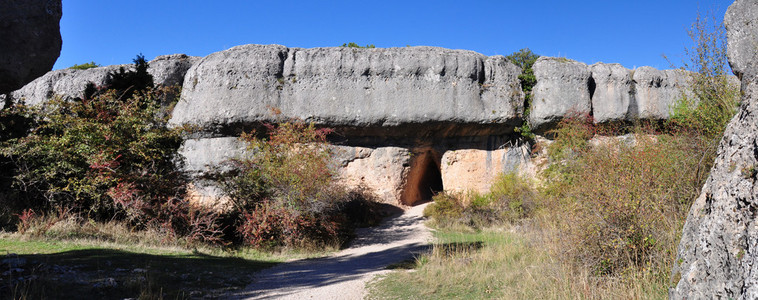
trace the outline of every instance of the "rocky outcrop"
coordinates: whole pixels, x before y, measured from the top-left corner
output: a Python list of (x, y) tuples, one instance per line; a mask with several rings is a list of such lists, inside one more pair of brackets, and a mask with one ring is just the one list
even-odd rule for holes
[(758, 224), (756, 220), (758, 209), (758, 124), (758, 56), (756, 52), (758, 41), (758, 0), (738, 0), (728, 8), (725, 18), (727, 28), (729, 61), (732, 68), (742, 81), (742, 102), (739, 112), (730, 122), (720, 143), (716, 160), (709, 177), (699, 196), (690, 209), (683, 231), (671, 280), (677, 285), (669, 292), (672, 299), (758, 299)]
[(541, 57), (533, 66), (537, 82), (533, 90), (533, 97), (529, 117), (530, 125), (538, 132), (546, 132), (566, 116), (592, 116), (595, 123), (602, 123), (623, 121), (630, 122), (640, 119), (661, 120), (669, 118), (671, 110), (678, 100), (688, 94), (690, 75), (686, 70), (657, 70), (651, 67), (641, 67), (631, 71), (618, 64), (610, 64), (596, 63), (591, 66), (563, 58)]
[[(196, 124), (209, 134), (225, 133), (237, 127), (292, 118), (335, 127), (345, 127), (344, 134), (351, 134), (347, 128), (359, 128), (358, 135), (395, 136), (412, 137), (463, 135), (502, 134), (512, 130), (520, 121), (523, 109), (523, 98), (518, 79), (521, 70), (501, 56), (487, 57), (476, 52), (429, 47), (417, 47), (378, 49), (328, 48), (300, 49), (274, 45), (244, 45), (209, 55), (192, 67), (186, 77), (181, 100), (174, 110), (172, 124)], [(506, 125), (495, 128), (492, 124)]]
[(565, 116), (570, 115), (589, 115), (592, 111), (589, 85), (591, 76), (589, 68), (586, 64), (562, 58), (540, 57), (534, 64), (533, 69), (537, 82), (532, 91), (533, 95), (529, 118), (529, 122), (534, 129), (541, 130), (548, 126), (553, 125)]
[(0, 36), (2, 40), (0, 47), (0, 94), (4, 94), (20, 88), (27, 83), (51, 70), (60, 53), (62, 45), (59, 22), (62, 15), (61, 0), (31, 0), (23, 1), (1, 0), (0, 5)]
[[(133, 65), (113, 65), (82, 70), (70, 69), (64, 69), (52, 71), (26, 85), (20, 89), (9, 93), (9, 99), (15, 103), (23, 103), (29, 105), (39, 105), (54, 96), (60, 96), (66, 99), (80, 98), (88, 82), (100, 86), (107, 84), (108, 80), (108, 73), (117, 71), (121, 68), (133, 68)], [(155, 85), (173, 86), (182, 84), (184, 76), (193, 63), (200, 58), (192, 57), (182, 54), (160, 56), (148, 63), (148, 71), (153, 77)]]
[(634, 70), (633, 81), (634, 79), (634, 96), (630, 104), (628, 112), (630, 119), (667, 119), (674, 104), (686, 94), (690, 78), (688, 72), (681, 70), (657, 70), (651, 67), (641, 67)]
[(592, 110), (595, 123), (600, 123), (629, 120), (630, 115), (630, 107), (637, 107), (633, 104), (634, 96), (634, 83), (631, 70), (625, 68), (619, 64), (609, 64), (597, 63), (590, 66), (591, 76), (588, 86), (592, 92), (591, 97)]

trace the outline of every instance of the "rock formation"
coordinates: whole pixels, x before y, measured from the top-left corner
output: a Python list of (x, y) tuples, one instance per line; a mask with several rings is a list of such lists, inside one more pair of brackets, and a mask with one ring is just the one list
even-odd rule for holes
[[(73, 69), (64, 69), (52, 71), (38, 78), (21, 88), (8, 94), (10, 100), (16, 103), (23, 103), (29, 105), (39, 105), (54, 96), (60, 96), (66, 99), (81, 97), (84, 89), (89, 82), (98, 85), (105, 85), (108, 80), (108, 73), (117, 71), (121, 68), (133, 68), (133, 65), (112, 65), (81, 70)], [(192, 57), (182, 54), (160, 56), (148, 63), (148, 72), (153, 76), (155, 85), (169, 86), (182, 84), (184, 75), (193, 63), (200, 58)]]
[(0, 45), (0, 94), (4, 94), (22, 87), (27, 83), (51, 70), (60, 53), (62, 44), (59, 22), (62, 15), (61, 0), (27, 0), (23, 1), (5, 0), (0, 0), (0, 37), (2, 37), (2, 45)]
[(756, 218), (758, 211), (758, 134), (758, 21), (758, 0), (738, 0), (728, 8), (725, 18), (727, 29), (729, 63), (742, 83), (742, 103), (738, 114), (730, 121), (720, 145), (715, 163), (700, 195), (691, 207), (685, 224), (672, 275), (672, 282), (677, 285), (669, 291), (672, 299), (758, 299), (758, 224)]
[[(245, 147), (237, 139), (240, 133), (268, 123), (296, 119), (335, 129), (332, 137), (338, 156), (341, 180), (348, 185), (365, 187), (387, 202), (409, 204), (428, 199), (437, 191), (486, 191), (499, 172), (532, 170), (529, 148), (514, 130), (524, 122), (524, 97), (518, 79), (521, 70), (502, 56), (486, 56), (470, 51), (425, 47), (376, 49), (342, 48), (289, 48), (277, 45), (243, 45), (209, 55), (201, 59), (179, 55), (161, 56), (149, 62), (149, 70), (158, 85), (184, 84), (180, 99), (172, 113), (171, 126), (189, 124), (198, 129), (186, 141), (180, 151), (186, 158), (185, 170), (195, 178), (192, 197), (199, 201), (214, 201), (221, 195), (211, 182), (201, 178), (227, 158), (243, 154)], [(546, 131), (563, 118), (573, 114), (594, 115), (595, 122), (632, 121), (639, 117), (656, 119), (668, 117), (668, 107), (682, 94), (687, 75), (680, 71), (660, 71), (644, 67), (633, 71), (616, 64), (596, 64), (592, 66), (562, 58), (542, 57), (534, 65), (537, 81), (528, 119), (539, 132)], [(123, 66), (109, 66), (84, 70), (59, 70), (51, 72), (9, 95), (13, 101), (36, 105), (55, 95), (67, 98), (79, 97), (86, 83), (105, 84), (107, 73)]]
[(529, 119), (531, 126), (538, 130), (555, 123), (565, 116), (572, 114), (589, 115), (592, 109), (590, 91), (589, 87), (591, 75), (589, 67), (583, 63), (561, 58), (540, 57), (534, 64), (533, 69), (537, 82), (533, 89), (533, 96)]

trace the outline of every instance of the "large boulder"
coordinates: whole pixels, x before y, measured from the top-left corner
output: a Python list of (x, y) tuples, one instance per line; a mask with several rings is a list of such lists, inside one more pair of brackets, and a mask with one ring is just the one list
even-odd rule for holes
[[(71, 99), (83, 96), (83, 92), (88, 82), (100, 86), (105, 85), (108, 81), (108, 73), (117, 72), (121, 67), (133, 71), (134, 65), (128, 65), (112, 65), (81, 70), (75, 69), (64, 69), (52, 71), (36, 79), (18, 90), (9, 93), (10, 100), (16, 103), (23, 103), (27, 105), (40, 105), (53, 96), (59, 96), (65, 99)], [(168, 86), (179, 85), (183, 83), (184, 75), (191, 66), (200, 57), (192, 57), (182, 54), (160, 56), (148, 63), (148, 71), (153, 77), (155, 86)]]
[(457, 129), (470, 125), (485, 132), (467, 131), (459, 134), (483, 134), (512, 131), (514, 125), (519, 124), (523, 108), (523, 98), (518, 79), (521, 70), (501, 56), (488, 57), (474, 52), (430, 47), (389, 48), (385, 49), (329, 48), (300, 49), (274, 45), (243, 45), (209, 55), (193, 66), (187, 73), (181, 98), (173, 113), (172, 124), (194, 124), (210, 134), (229, 131), (241, 125), (251, 125), (287, 119), (298, 119), (332, 127), (360, 127), (359, 135), (401, 135), (406, 137), (433, 135), (455, 135)]
[(758, 0), (738, 0), (727, 9), (725, 21), (727, 27), (729, 60), (732, 67), (742, 80), (742, 103), (738, 114), (730, 121), (719, 147), (715, 163), (700, 195), (690, 209), (683, 231), (671, 280), (677, 284), (669, 293), (672, 299), (758, 299), (758, 212), (758, 104), (758, 55), (756, 51), (758, 40)]
[(62, 15), (61, 0), (0, 0), (0, 36), (2, 40), (0, 47), (0, 94), (4, 94), (20, 88), (27, 83), (51, 70), (60, 53), (62, 45), (59, 22)]
[(687, 93), (690, 76), (687, 71), (677, 69), (667, 70), (659, 70), (646, 66), (635, 69), (633, 77), (635, 84), (634, 96), (630, 105), (629, 112), (629, 116), (633, 118), (648, 119), (667, 119), (670, 115), (671, 110), (677, 101), (683, 97)]
[(631, 70), (625, 68), (619, 64), (610, 64), (596, 63), (591, 66), (591, 78), (590, 87), (593, 116), (596, 123), (629, 120), (630, 107), (634, 105), (634, 83)]
[(589, 68), (586, 64), (564, 58), (540, 57), (533, 66), (534, 74), (537, 80), (532, 92), (533, 96), (529, 114), (529, 122), (533, 129), (541, 131), (559, 121), (565, 116), (574, 115), (589, 115), (591, 111), (591, 102), (589, 88), (591, 74)]

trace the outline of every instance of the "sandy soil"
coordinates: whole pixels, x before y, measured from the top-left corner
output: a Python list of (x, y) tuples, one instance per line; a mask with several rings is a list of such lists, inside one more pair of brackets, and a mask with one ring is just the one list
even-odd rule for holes
[(418, 205), (407, 210), (402, 214), (387, 219), (380, 226), (358, 230), (357, 237), (349, 247), (330, 256), (323, 258), (302, 260), (284, 263), (262, 271), (256, 277), (255, 282), (246, 287), (244, 291), (235, 293), (231, 298), (242, 299), (362, 299), (365, 294), (365, 284), (378, 274), (389, 272), (386, 267), (391, 264), (407, 260), (428, 249), (431, 235), (428, 229), (424, 226), (422, 214), (425, 205)]

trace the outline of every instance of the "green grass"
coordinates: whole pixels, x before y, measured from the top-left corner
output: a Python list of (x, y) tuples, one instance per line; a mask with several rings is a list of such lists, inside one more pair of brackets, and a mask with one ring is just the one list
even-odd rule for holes
[(518, 227), (504, 227), (497, 229), (493, 228), (477, 232), (462, 230), (435, 231), (436, 242), (429, 253), (418, 258), (413, 265), (390, 268), (396, 271), (379, 277), (368, 284), (368, 299), (666, 299), (667, 289), (653, 278), (647, 278), (644, 273), (617, 277), (597, 277), (581, 269), (576, 269), (553, 258), (544, 240), (554, 238), (549, 232), (539, 232), (532, 228)]
[[(0, 295), (10, 298), (22, 298), (75, 299), (85, 295), (100, 298), (180, 299), (203, 296), (217, 297), (227, 291), (242, 288), (251, 282), (251, 274), (291, 258), (306, 256), (302, 254), (271, 254), (250, 250), (231, 252), (218, 249), (200, 249), (190, 250), (173, 247), (153, 247), (137, 245), (118, 245), (95, 241), (28, 240), (15, 235), (3, 234), (0, 238), (0, 255), (23, 258), (26, 262), (19, 270), (13, 270), (6, 264), (0, 265), (0, 273), (7, 273), (0, 277)], [(109, 282), (115, 282), (116, 286), (102, 286)]]
[[(408, 271), (397, 271), (381, 277), (369, 284), (369, 299), (491, 299), (495, 298), (534, 299), (541, 298), (550, 292), (538, 282), (543, 279), (542, 268), (550, 264), (544, 263), (548, 258), (545, 253), (529, 246), (524, 238), (516, 233), (491, 229), (478, 232), (442, 231), (434, 232), (437, 240), (430, 253), (417, 259), (415, 269)], [(529, 287), (523, 288), (524, 283)], [(516, 290), (512, 289), (521, 286)]]

